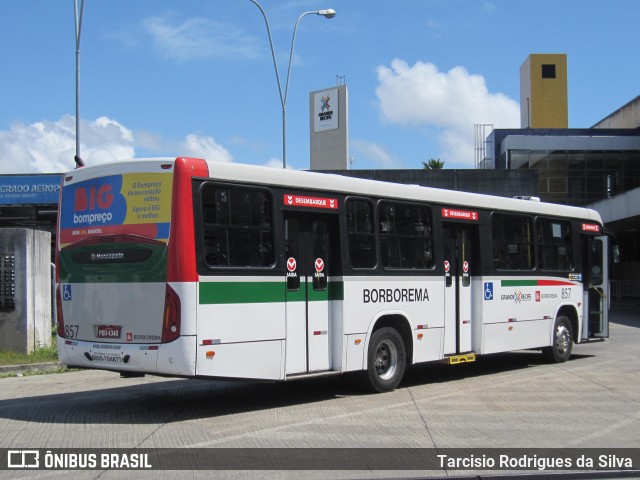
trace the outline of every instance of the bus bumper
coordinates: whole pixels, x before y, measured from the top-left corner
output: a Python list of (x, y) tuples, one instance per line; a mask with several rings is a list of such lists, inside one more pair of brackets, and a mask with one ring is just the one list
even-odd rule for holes
[(100, 343), (58, 338), (57, 344), (59, 361), (64, 365), (71, 367), (152, 374), (186, 376), (195, 376), (195, 337), (184, 336), (165, 344), (138, 344)]

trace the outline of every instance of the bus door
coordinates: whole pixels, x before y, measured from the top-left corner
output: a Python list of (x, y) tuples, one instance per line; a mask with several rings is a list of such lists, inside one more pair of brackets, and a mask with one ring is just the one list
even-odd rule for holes
[(588, 320), (583, 328), (582, 339), (587, 340), (591, 338), (608, 338), (608, 317), (609, 297), (607, 260), (608, 256), (608, 237), (604, 236), (595, 237), (583, 235), (584, 267), (583, 279), (585, 312)]
[(330, 243), (331, 237), (331, 223), (327, 215), (309, 214), (285, 213), (285, 256), (287, 269), (286, 290), (286, 374), (291, 374), (330, 370), (330, 310), (328, 277), (331, 273)]
[(473, 298), (471, 276), (480, 271), (479, 259), (475, 253), (478, 249), (476, 244), (478, 240), (477, 227), (472, 225), (445, 222), (443, 226), (444, 267), (445, 279), (445, 340), (444, 351), (445, 355), (458, 354), (471, 352), (473, 348), (472, 340), (473, 322), (472, 306)]

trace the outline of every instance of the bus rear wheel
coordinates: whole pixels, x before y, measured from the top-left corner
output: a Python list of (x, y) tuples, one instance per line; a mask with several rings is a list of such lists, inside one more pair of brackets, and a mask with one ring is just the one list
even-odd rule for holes
[(402, 338), (398, 331), (391, 327), (383, 327), (372, 334), (368, 350), (368, 364), (365, 378), (367, 387), (374, 392), (386, 392), (395, 389), (399, 384), (404, 374), (406, 362), (406, 353), (404, 343)]
[(565, 316), (558, 316), (555, 322), (553, 334), (552, 345), (543, 350), (546, 358), (555, 363), (561, 363), (566, 361), (570, 358), (573, 345), (573, 334), (570, 320)]

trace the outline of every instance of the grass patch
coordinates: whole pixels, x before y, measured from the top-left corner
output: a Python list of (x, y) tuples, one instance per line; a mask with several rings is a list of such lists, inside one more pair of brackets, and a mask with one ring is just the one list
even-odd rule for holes
[(29, 354), (16, 353), (16, 352), (0, 350), (0, 366), (27, 364), (51, 362), (58, 362), (57, 348), (56, 348), (55, 344), (50, 347), (42, 347)]

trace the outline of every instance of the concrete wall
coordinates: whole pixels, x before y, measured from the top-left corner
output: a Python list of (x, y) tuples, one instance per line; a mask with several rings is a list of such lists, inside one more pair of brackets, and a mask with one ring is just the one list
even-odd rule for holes
[(598, 211), (602, 218), (603, 224), (636, 217), (640, 219), (640, 187), (629, 191), (624, 192), (609, 199), (605, 199), (588, 206)]
[(640, 128), (640, 95), (633, 100), (606, 117), (595, 125), (592, 128), (627, 128), (631, 129)]
[(23, 228), (2, 228), (0, 234), (0, 349), (28, 353), (39, 347), (51, 345), (52, 310), (51, 267), (51, 233)]

